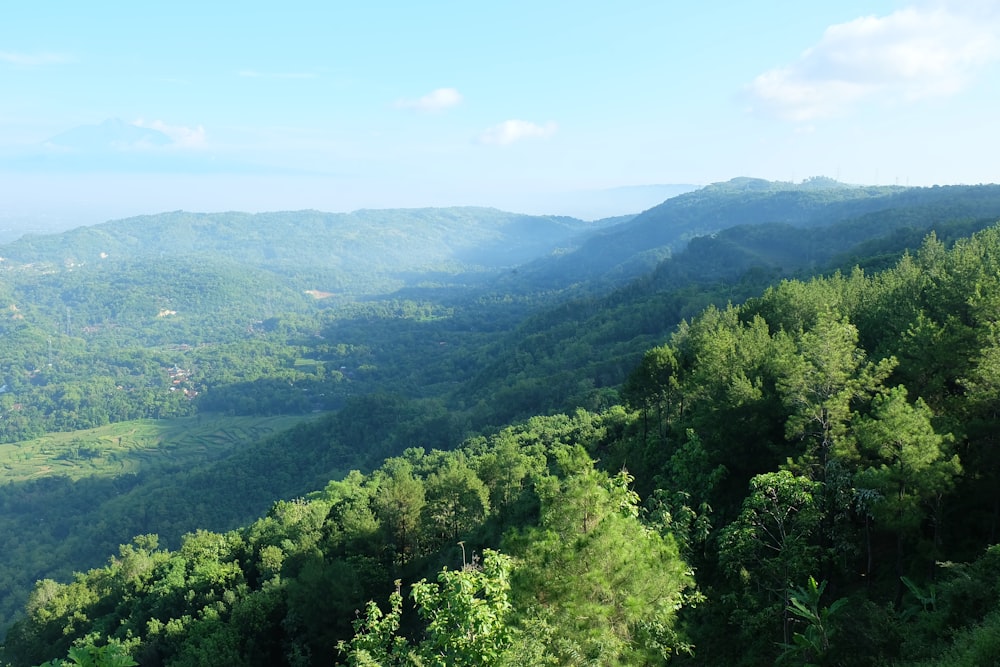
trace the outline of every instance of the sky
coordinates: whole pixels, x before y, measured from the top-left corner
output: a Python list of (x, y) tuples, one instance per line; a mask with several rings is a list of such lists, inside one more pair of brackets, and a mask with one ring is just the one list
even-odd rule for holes
[(326, 210), (464, 205), (492, 206), (521, 213), (573, 213), (571, 201), (610, 189), (657, 184), (706, 184), (744, 176), (796, 182), (818, 175), (858, 184), (925, 185), (1000, 182), (1000, 4), (990, 0), (671, 2), (665, 0), (486, 2), (188, 2), (39, 2), (4, 3), (0, 32), (0, 226), (45, 222), (66, 227), (167, 210)]

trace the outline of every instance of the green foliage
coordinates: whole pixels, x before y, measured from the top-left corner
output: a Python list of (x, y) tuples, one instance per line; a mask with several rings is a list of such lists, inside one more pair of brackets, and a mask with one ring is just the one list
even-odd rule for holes
[(918, 604), (906, 608), (902, 613), (901, 618), (905, 621), (922, 612), (928, 612), (932, 613), (937, 611), (937, 587), (933, 582), (925, 589), (920, 586), (908, 577), (902, 576), (901, 580), (911, 595), (915, 599)]
[(73, 647), (68, 651), (67, 661), (55, 660), (45, 663), (39, 667), (62, 667), (67, 666), (90, 667), (134, 667), (138, 665), (132, 658), (122, 651), (118, 645), (109, 645), (98, 647), (89, 645), (84, 647)]
[(484, 521), (489, 511), (489, 489), (477, 476), (474, 470), (460, 457), (451, 457), (442, 468), (428, 476), (426, 482), (426, 501), (425, 510), (438, 538), (442, 544), (449, 541), (453, 543), (457, 542), (460, 536), (469, 532)]
[(928, 667), (977, 667), (1000, 663), (1000, 611), (994, 611), (981, 622), (966, 628), (957, 633), (949, 647), (936, 659), (910, 664)]
[(835, 620), (842, 609), (848, 604), (848, 600), (840, 598), (827, 607), (820, 607), (820, 600), (827, 586), (826, 580), (819, 584), (810, 576), (805, 587), (794, 589), (790, 592), (788, 611), (799, 621), (804, 624), (803, 631), (793, 631), (792, 643), (783, 645), (784, 651), (779, 660), (779, 664), (801, 664), (809, 666), (818, 666), (837, 662), (833, 657), (833, 638), (836, 633)]
[(796, 467), (814, 479), (826, 480), (826, 465), (835, 458), (853, 457), (853, 444), (848, 434), (852, 406), (857, 400), (875, 392), (891, 371), (894, 361), (890, 358), (878, 364), (867, 363), (857, 345), (857, 332), (854, 326), (828, 312), (822, 312), (812, 328), (798, 336), (796, 355), (792, 356), (778, 381), (778, 389), (789, 412), (786, 424), (786, 436), (791, 440), (801, 440), (804, 444), (803, 453), (796, 461)]
[(389, 612), (383, 613), (375, 602), (371, 601), (366, 605), (364, 616), (354, 621), (355, 637), (349, 642), (338, 643), (338, 650), (347, 655), (349, 665), (357, 667), (386, 667), (404, 664), (408, 661), (409, 649), (408, 643), (404, 637), (398, 635), (402, 610), (402, 595), (399, 589), (401, 582), (397, 579), (397, 590), (389, 596)]
[(420, 643), (420, 651), (425, 657), (425, 664), (462, 666), (499, 664), (510, 645), (509, 617), (511, 610), (509, 599), (511, 561), (507, 556), (486, 549), (483, 554), (481, 567), (475, 562), (459, 571), (442, 571), (438, 577), (438, 585), (422, 581), (414, 584), (412, 594), (417, 610), (426, 624), (426, 638)]
[(513, 584), (518, 633), (546, 647), (545, 654), (561, 664), (579, 660), (595, 664), (646, 664), (664, 661), (673, 654), (690, 650), (677, 626), (676, 613), (690, 598), (693, 581), (673, 539), (649, 529), (638, 520), (637, 499), (629, 489), (631, 478), (624, 472), (612, 478), (592, 471), (575, 474), (564, 480), (547, 479), (540, 490), (542, 505), (540, 525), (510, 538), (510, 547), (523, 563), (514, 571)]
[(750, 492), (737, 519), (719, 533), (720, 563), (729, 577), (739, 582), (735, 592), (723, 599), (739, 622), (741, 632), (750, 643), (753, 636), (768, 632), (776, 617), (781, 619), (781, 639), (786, 644), (791, 641), (791, 618), (789, 608), (792, 584), (803, 579), (818, 568), (819, 551), (814, 538), (820, 527), (821, 514), (816, 497), (821, 489), (821, 484), (784, 470), (757, 476), (751, 480)]
[(506, 654), (510, 646), (510, 632), (508, 622), (511, 606), (508, 600), (511, 559), (495, 551), (485, 550), (481, 565), (475, 562), (457, 571), (441, 570), (436, 584), (422, 580), (412, 586), (412, 595), (417, 611), (424, 622), (424, 638), (412, 645), (398, 634), (402, 609), (402, 595), (398, 589), (389, 598), (389, 612), (383, 614), (374, 603), (368, 603), (365, 616), (355, 622), (356, 634), (350, 642), (341, 642), (337, 648), (347, 656), (349, 666), (414, 664), (464, 667), (506, 664), (513, 657)]
[(957, 455), (948, 457), (945, 448), (946, 438), (934, 432), (929, 408), (920, 400), (914, 406), (907, 402), (905, 387), (896, 387), (873, 400), (871, 417), (862, 419), (856, 428), (861, 448), (875, 464), (859, 474), (859, 483), (863, 486), (876, 489), (883, 500), (876, 507), (880, 519), (887, 527), (899, 531), (913, 530), (919, 525), (927, 509), (920, 506), (924, 504), (931, 505), (951, 488), (961, 468)]
[(663, 474), (657, 478), (657, 487), (646, 501), (650, 523), (673, 535), (686, 557), (692, 556), (696, 551), (696, 547), (704, 547), (711, 534), (712, 509), (709, 501), (719, 483), (726, 476), (727, 468), (721, 464), (713, 466), (709, 454), (694, 431), (689, 429), (684, 442), (676, 449), (664, 468)]
[[(583, 229), (572, 221), (457, 210), (399, 213), (400, 229), (427, 232), (402, 260), (369, 211), (346, 217), (309, 213), (279, 216), (274, 230), (254, 230), (251, 216), (178, 214), (120, 224), (127, 236), (80, 231), (78, 250), (51, 240), (26, 240), (4, 267), (0, 388), (1, 513), (15, 523), (0, 536), (0, 553), (19, 569), (0, 568), (0, 588), (29, 601), (4, 641), (2, 660), (26, 666), (98, 645), (119, 647), (141, 664), (329, 664), (340, 641), (353, 664), (660, 664), (692, 649), (702, 664), (765, 664), (780, 658), (817, 664), (991, 659), (996, 600), (995, 554), (934, 571), (935, 563), (971, 560), (996, 539), (1000, 504), (997, 438), (1000, 231), (992, 229), (947, 246), (957, 229), (973, 229), (995, 208), (996, 189), (852, 189), (821, 182), (792, 186), (740, 180), (671, 203), (548, 261), (500, 274), (497, 270)], [(765, 287), (870, 242), (864, 266), (886, 266), (931, 225), (946, 230), (877, 276), (858, 269)], [(337, 411), (264, 439), (234, 415), (300, 415)], [(144, 428), (187, 414), (183, 440), (144, 440)], [(309, 229), (310, 246), (297, 256), (271, 238), (280, 229), (290, 238)], [(224, 261), (205, 261), (188, 239), (231, 251)], [(483, 555), (481, 569), (457, 569), (459, 545)], [(416, 615), (391, 591), (394, 579), (411, 582)], [(362, 265), (361, 253), (387, 251), (350, 276), (334, 260)], [(511, 558), (502, 574), (486, 566), (501, 543)], [(522, 233), (527, 241), (505, 257), (485, 256)], [(156, 532), (124, 546), (102, 568), (93, 565), (131, 535)], [(151, 419), (130, 432), (111, 429), (136, 415)], [(363, 603), (391, 595), (388, 613)], [(782, 224), (716, 227), (759, 218)], [(168, 227), (180, 243), (164, 258)], [(603, 253), (591, 266), (567, 264)], [(367, 609), (354, 633), (353, 609)], [(143, 227), (159, 238), (144, 248)], [(839, 601), (823, 607), (826, 586)]]
[(414, 477), (411, 464), (404, 459), (393, 459), (386, 464), (384, 473), (376, 478), (378, 489), (374, 495), (373, 508), (385, 534), (385, 541), (393, 550), (395, 563), (404, 564), (415, 555), (420, 547), (419, 543), (420, 537), (419, 528), (425, 503), (425, 487), (422, 481)]

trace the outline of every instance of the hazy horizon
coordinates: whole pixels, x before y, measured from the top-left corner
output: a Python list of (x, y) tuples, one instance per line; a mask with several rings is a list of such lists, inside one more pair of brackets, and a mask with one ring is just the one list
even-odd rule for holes
[(1000, 9), (990, 2), (935, 0), (852, 0), (827, 6), (796, 4), (764, 7), (711, 3), (681, 6), (647, 0), (622, 7), (597, 3), (507, 3), (502, 9), (454, 4), (343, 7), (305, 1), (278, 10), (260, 6), (206, 7), (183, 0), (166, 9), (121, 3), (61, 7), (57, 13), (31, 3), (10, 7), (0, 28), (0, 223), (77, 225), (172, 210), (222, 211), (325, 210), (473, 205), (526, 213), (598, 217), (638, 212), (598, 202), (600, 192), (659, 184), (707, 184), (744, 176), (795, 182), (818, 175), (854, 184), (944, 185), (1000, 182), (999, 137), (992, 127), (1000, 105)]

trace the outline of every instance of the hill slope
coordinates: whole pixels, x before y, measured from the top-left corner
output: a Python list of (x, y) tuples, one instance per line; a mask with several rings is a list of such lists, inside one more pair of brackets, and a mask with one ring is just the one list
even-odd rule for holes
[[(774, 223), (800, 228), (821, 228), (851, 220), (858, 221), (860, 228), (853, 236), (858, 241), (858, 231), (870, 238), (888, 233), (895, 226), (927, 226), (933, 222), (1000, 216), (1000, 185), (921, 188), (850, 186), (818, 178), (799, 185), (741, 178), (674, 197), (626, 222), (597, 232), (574, 251), (537, 261), (520, 272), (527, 280), (550, 285), (584, 281), (614, 281), (620, 284), (650, 270), (694, 238), (709, 236), (722, 230), (738, 226)], [(863, 230), (868, 223), (879, 226)]]
[[(175, 214), (130, 220), (60, 238), (26, 239), (9, 253), (0, 293), (13, 308), (0, 311), (6, 356), (1, 363), (0, 432), (7, 439), (140, 417), (299, 414), (336, 407), (336, 414), (193, 470), (115, 482), (56, 480), (10, 486), (11, 498), (26, 496), (54, 516), (66, 498), (101, 497), (115, 516), (100, 524), (89, 515), (83, 529), (65, 517), (51, 539), (69, 542), (99, 525), (102, 542), (130, 539), (128, 532), (162, 532), (168, 544), (195, 527), (228, 528), (281, 497), (294, 497), (353, 467), (367, 469), (408, 447), (451, 448), (475, 430), (504, 426), (507, 420), (580, 407), (599, 409), (618, 403), (618, 389), (648, 348), (663, 341), (682, 318), (755, 295), (780, 278), (840, 266), (846, 258), (877, 254), (880, 263), (918, 244), (927, 230), (966, 225), (969, 230), (1000, 217), (996, 187), (920, 189), (838, 200), (840, 189), (796, 192), (764, 185), (761, 192), (711, 189), (690, 205), (689, 220), (722, 220), (732, 197), (750, 197), (759, 211), (798, 211), (794, 223), (744, 224), (694, 239), (630, 283), (623, 280), (664, 247), (633, 219), (606, 229), (636, 251), (608, 270), (585, 240), (595, 226), (485, 211), (485, 221), (466, 223), (467, 208), (440, 223), (440, 211), (428, 212), (432, 243), (417, 237), (424, 224), (415, 212), (389, 212), (387, 219), (345, 223), (319, 213), (289, 214), (269, 230), (266, 216)], [(559, 243), (568, 251), (513, 271), (495, 249), (508, 241), (526, 256)], [(344, 281), (344, 294), (319, 299), (302, 291), (314, 290), (324, 276)], [(403, 272), (382, 258), (370, 267), (361, 258), (391, 247), (392, 261), (415, 268)], [(593, 271), (585, 298), (569, 301), (577, 277)], [(340, 266), (319, 238), (358, 259)], [(375, 294), (398, 285), (418, 285), (380, 300)], [(476, 240), (453, 239), (465, 225)], [(177, 254), (164, 251), (172, 233), (177, 239)], [(192, 372), (173, 386), (175, 368)], [(547, 265), (552, 283), (536, 280)], [(285, 254), (302, 247), (301, 263)], [(886, 208), (865, 212), (876, 198)], [(391, 219), (397, 213), (404, 222), (398, 230)], [(19, 579), (10, 591), (31, 584)]]
[(362, 210), (347, 214), (306, 211), (251, 214), (243, 213), (196, 213), (178, 212), (120, 220), (50, 236), (27, 236), (2, 248), (8, 263), (49, 263), (56, 266), (80, 266), (124, 259), (136, 261), (170, 258), (193, 258), (202, 261), (226, 261), (275, 273), (305, 288), (359, 294), (386, 292), (404, 285), (418, 272), (452, 273), (502, 270), (551, 253), (578, 235), (599, 228), (598, 224), (551, 216), (528, 216), (481, 208)]
[[(356, 471), (299, 500), (275, 503), (267, 515), (238, 531), (188, 534), (176, 551), (163, 550), (154, 536), (139, 536), (106, 563), (66, 584), (39, 581), (25, 612), (6, 640), (5, 657), (23, 666), (66, 654), (128, 653), (145, 664), (329, 664), (340, 657), (350, 664), (415, 662), (412, 657), (445, 664), (571, 664), (584, 655), (596, 664), (657, 665), (685, 651), (684, 664), (995, 664), (1000, 657), (996, 642), (999, 551), (993, 546), (997, 516), (996, 398), (1000, 393), (996, 323), (1000, 305), (1000, 226), (948, 246), (932, 236), (886, 271), (783, 281), (740, 306), (706, 308), (645, 354), (622, 388), (626, 403), (601, 411), (532, 418), (448, 452), (410, 448), (367, 476)], [(331, 427), (331, 437), (354, 438), (349, 421)], [(499, 568), (494, 548), (516, 557)], [(390, 598), (389, 612), (364, 600)], [(420, 618), (401, 599), (410, 590)], [(596, 471), (593, 457), (617, 474)]]

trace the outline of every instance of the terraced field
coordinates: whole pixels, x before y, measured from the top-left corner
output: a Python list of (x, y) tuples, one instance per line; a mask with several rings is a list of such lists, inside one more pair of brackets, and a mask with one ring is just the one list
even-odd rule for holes
[(301, 416), (237, 417), (200, 415), (174, 419), (121, 422), (93, 429), (63, 433), (51, 433), (36, 439), (9, 444), (0, 444), (0, 483), (23, 481), (52, 476), (64, 476), (74, 480), (94, 476), (113, 476), (166, 467), (191, 466), (229, 454), (234, 449), (257, 442), (267, 436), (290, 428), (311, 417)]

